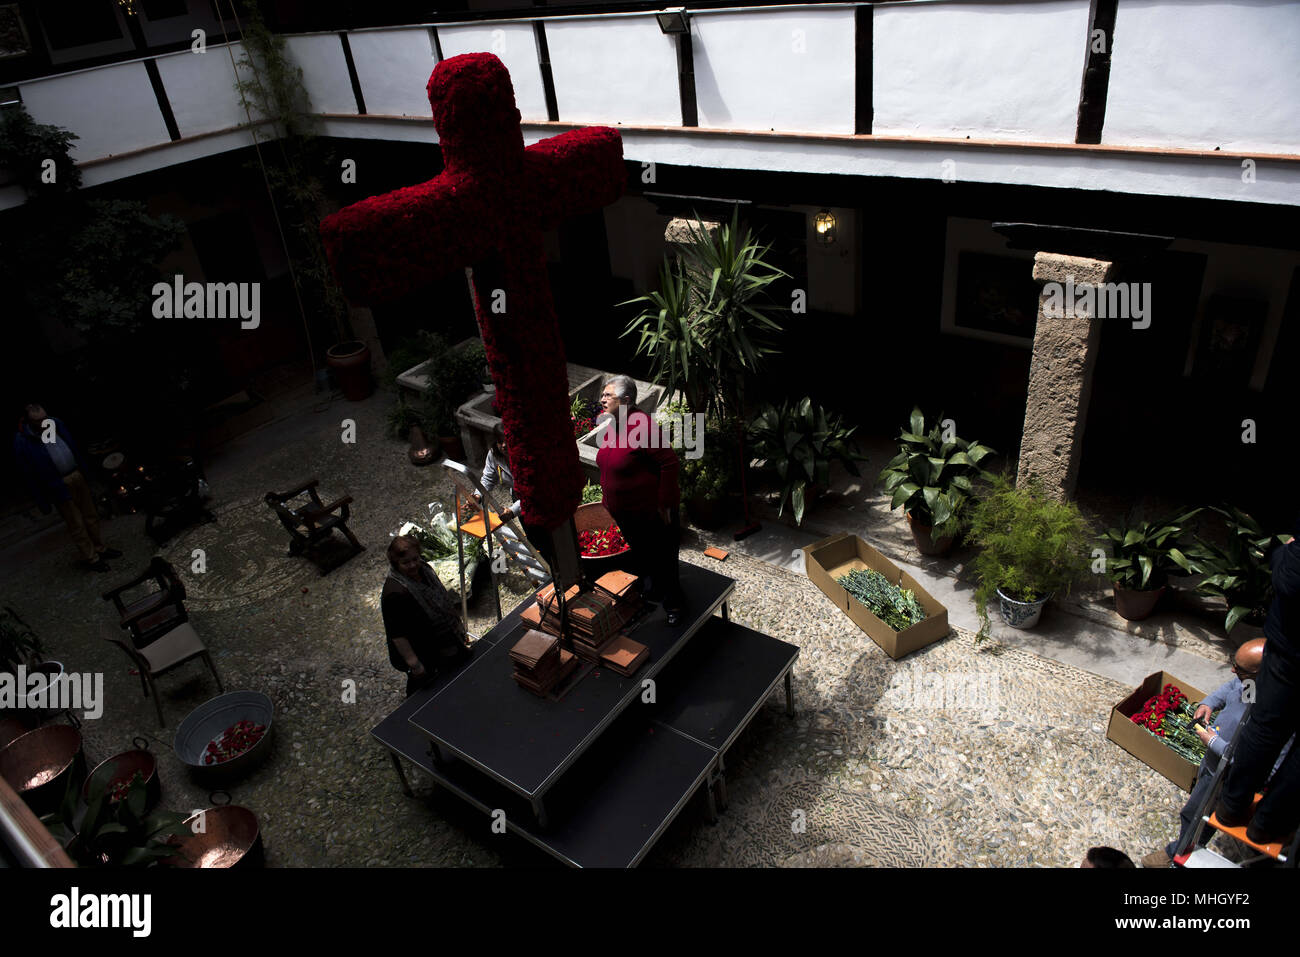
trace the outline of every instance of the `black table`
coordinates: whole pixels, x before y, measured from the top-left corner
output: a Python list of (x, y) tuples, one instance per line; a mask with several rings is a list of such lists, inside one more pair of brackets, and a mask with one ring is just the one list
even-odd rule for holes
[(649, 647), (650, 659), (631, 679), (585, 663), (558, 701), (543, 699), (517, 686), (509, 677), (514, 668), (509, 652), (528, 627), (518, 616), (535, 601), (524, 602), (490, 632), (492, 645), (409, 717), (410, 723), (433, 742), (435, 762), (454, 755), (528, 801), (539, 823), (546, 826), (545, 794), (631, 702), (638, 700), (646, 686), (703, 625), (734, 591), (734, 580), (702, 568), (682, 564), (680, 578), (692, 618), (669, 628), (662, 607), (656, 607), (629, 631), (635, 640)]
[[(695, 619), (669, 630), (660, 609), (633, 626), (632, 636), (661, 653), (630, 680), (598, 667), (555, 701), (540, 699), (513, 684), (509, 654), (525, 603), (475, 645), (471, 659), (462, 669), (412, 696), (371, 732), (390, 751), (405, 793), (411, 794), (398, 756), (407, 758), (432, 776), (435, 782), (563, 862), (575, 866), (635, 866), (693, 796), (703, 789), (715, 818), (715, 794), (725, 800), (724, 755), (771, 694), (784, 682), (787, 713), (792, 709), (790, 676), (798, 648), (716, 616), (735, 586), (729, 578), (683, 564), (682, 579)], [(448, 703), (462, 709), (458, 722)]]

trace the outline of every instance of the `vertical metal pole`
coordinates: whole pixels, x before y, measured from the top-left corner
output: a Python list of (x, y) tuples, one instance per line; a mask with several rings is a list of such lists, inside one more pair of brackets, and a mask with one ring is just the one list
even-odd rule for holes
[(486, 553), (489, 564), (489, 570), (493, 586), (498, 624), (503, 619), (499, 590), (499, 585), (493, 559), (492, 542), (494, 533), (491, 529), (489, 511), (487, 505), (487, 496), (485, 495), (480, 503), (480, 509), (484, 521)]
[(457, 541), (459, 574), (463, 624), (468, 632), (467, 595), (465, 577), (465, 564), (463, 542), (459, 519), (461, 508), (460, 488), (457, 484), (455, 495), (455, 512), (453, 520), (455, 524)]

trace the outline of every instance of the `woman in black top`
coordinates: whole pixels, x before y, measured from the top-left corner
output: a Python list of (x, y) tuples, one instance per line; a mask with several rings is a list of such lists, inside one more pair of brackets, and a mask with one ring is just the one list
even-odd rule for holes
[(439, 670), (458, 665), (468, 656), (468, 642), (465, 628), (452, 597), (421, 557), (418, 540), (404, 535), (393, 538), (387, 552), (391, 567), (381, 594), (381, 609), (386, 632), (390, 661), (394, 667), (408, 675), (406, 692), (408, 696), (430, 680)]

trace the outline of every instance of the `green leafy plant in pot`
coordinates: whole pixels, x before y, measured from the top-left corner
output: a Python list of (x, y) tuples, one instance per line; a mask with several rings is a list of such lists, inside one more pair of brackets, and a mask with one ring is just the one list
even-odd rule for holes
[(883, 469), (880, 476), (885, 490), (892, 493), (891, 509), (904, 508), (918, 550), (923, 554), (940, 555), (946, 552), (961, 528), (977, 482), (990, 480), (992, 476), (980, 466), (995, 451), (989, 447), (948, 434), (938, 422), (927, 432), (921, 409), (913, 408), (908, 427), (899, 434), (899, 452)]
[(861, 475), (856, 463), (866, 460), (851, 439), (857, 427), (845, 428), (839, 415), (829, 416), (821, 405), (814, 406), (808, 396), (795, 403), (785, 400), (779, 408), (765, 402), (749, 428), (749, 438), (754, 453), (761, 461), (761, 466), (772, 470), (782, 484), (779, 514), (783, 514), (786, 503), (790, 502), (797, 524), (801, 525), (808, 504), (829, 485), (829, 472), (832, 461), (839, 461), (853, 476)]
[(1186, 523), (1202, 510), (1197, 508), (1183, 514), (1154, 521), (1126, 520), (1117, 527), (1108, 528), (1098, 539), (1099, 544), (1110, 549), (1110, 554), (1106, 560), (1106, 572), (1113, 586), (1117, 612), (1127, 620), (1142, 620), (1150, 615), (1167, 589), (1167, 579), (1171, 573), (1195, 574), (1195, 566), (1178, 545), (1186, 530)]
[(971, 509), (969, 539), (980, 548), (970, 567), (978, 579), (975, 600), (980, 622), (979, 640), (988, 636), (989, 623), (988, 604), (996, 595), (1003, 619), (1013, 627), (1028, 628), (1036, 624), (1046, 601), (1056, 594), (1067, 594), (1072, 584), (1088, 573), (1090, 562), (1090, 545), (1094, 536), (1087, 520), (1073, 502), (1058, 502), (1047, 496), (1035, 479), (1020, 489), (1006, 475), (999, 475)]
[(5, 607), (0, 614), (0, 671), (14, 674), (19, 665), (32, 666), (43, 656), (43, 648), (39, 638), (17, 615), (12, 609)]
[(1272, 578), (1269, 557), (1272, 548), (1289, 540), (1287, 535), (1266, 533), (1254, 517), (1235, 507), (1210, 507), (1213, 511), (1224, 517), (1227, 530), (1226, 544), (1221, 547), (1199, 536), (1186, 553), (1194, 572), (1205, 576), (1195, 587), (1199, 593), (1223, 598), (1228, 607), (1225, 623), (1225, 633), (1229, 633), (1243, 620), (1250, 624), (1263, 624), (1273, 596)]
[(72, 859), (82, 866), (97, 867), (145, 867), (153, 865), (177, 853), (178, 847), (168, 839), (190, 833), (184, 824), (185, 815), (162, 809), (146, 812), (148, 796), (145, 780), (138, 775), (131, 779), (124, 797), (115, 801), (109, 787), (109, 777), (91, 784), (86, 812), (79, 822), (76, 818), (77, 800), (81, 793), (81, 781), (70, 782), (59, 810), (45, 815), (41, 820)]

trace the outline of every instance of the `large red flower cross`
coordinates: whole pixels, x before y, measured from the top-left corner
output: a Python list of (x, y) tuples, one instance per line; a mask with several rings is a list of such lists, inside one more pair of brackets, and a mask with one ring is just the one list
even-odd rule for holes
[(594, 211), (618, 199), (625, 187), (621, 137), (613, 128), (595, 127), (562, 133), (525, 148), (509, 72), (495, 55), (475, 52), (444, 60), (435, 67), (427, 87), (445, 164), (444, 172), (430, 181), (358, 202), (322, 220), (321, 232), (330, 263), (348, 298), (360, 304), (393, 300), (459, 267), (472, 266), (475, 307), (510, 447), (516, 494), (522, 501), (524, 521), (552, 530), (571, 518), (580, 501), (584, 479), (570, 423), (567, 370), (546, 268), (543, 234), (569, 216)]

